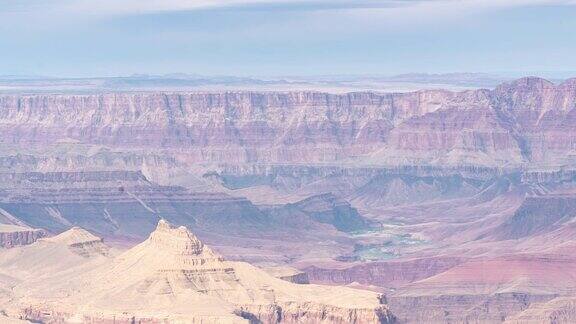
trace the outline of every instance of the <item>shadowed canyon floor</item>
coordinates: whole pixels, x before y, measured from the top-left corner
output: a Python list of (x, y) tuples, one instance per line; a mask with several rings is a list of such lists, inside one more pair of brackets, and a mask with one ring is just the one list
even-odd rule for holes
[[(0, 95), (0, 235), (1, 302), (6, 305), (6, 315), (46, 321), (45, 315), (68, 320), (125, 318), (123, 310), (143, 320), (200, 316), (208, 321), (315, 322), (322, 312), (324, 322), (396, 321), (402, 323), (575, 323), (576, 275), (576, 132), (576, 80), (572, 79), (556, 84), (537, 78), (524, 78), (487, 90), (448, 91), (434, 90), (389, 94), (362, 92), (336, 95), (316, 92), (292, 92), (132, 93)], [(352, 304), (332, 298), (335, 291), (351, 298)], [(160, 218), (189, 229), (195, 234), (161, 223)], [(354, 290), (299, 284), (307, 283), (358, 288)], [(122, 294), (126, 304), (111, 303)], [(159, 259), (157, 251), (165, 251), (166, 259)], [(221, 305), (217, 312), (207, 304)]]

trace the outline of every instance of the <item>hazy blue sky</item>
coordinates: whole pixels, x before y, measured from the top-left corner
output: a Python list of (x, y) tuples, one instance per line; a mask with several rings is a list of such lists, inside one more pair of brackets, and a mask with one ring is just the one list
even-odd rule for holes
[(411, 72), (431, 72), (558, 71), (576, 71), (576, 0), (570, 0), (238, 0), (0, 0), (0, 74), (33, 74), (66, 76), (121, 75), (136, 73), (188, 73), (230, 75), (304, 75), (327, 74), (393, 74)]

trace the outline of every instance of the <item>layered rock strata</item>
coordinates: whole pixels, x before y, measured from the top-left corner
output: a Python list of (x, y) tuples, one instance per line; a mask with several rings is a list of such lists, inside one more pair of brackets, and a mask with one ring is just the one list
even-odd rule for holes
[(9, 248), (16, 246), (32, 244), (37, 240), (45, 236), (46, 232), (42, 230), (12, 225), (4, 224), (0, 224), (0, 247)]
[(246, 263), (225, 261), (222, 257), (206, 246), (184, 227), (174, 227), (161, 219), (157, 228), (146, 241), (118, 256), (108, 263), (100, 265), (85, 273), (79, 273), (62, 282), (57, 277), (16, 290), (21, 296), (22, 305), (29, 305), (22, 309), (21, 315), (27, 319), (39, 321), (69, 321), (80, 319), (103, 322), (116, 320), (123, 321), (131, 319), (143, 322), (153, 322), (157, 321), (195, 323), (234, 323), (238, 322), (287, 323), (392, 323), (394, 318), (383, 303), (383, 296), (371, 292), (345, 288), (311, 285), (300, 285), (274, 278), (263, 271)]
[(539, 78), (525, 78), (499, 86), (493, 90), (474, 90), (459, 92), (432, 90), (395, 94), (353, 93), (338, 95), (314, 92), (299, 92), (145, 93), (115, 93), (87, 95), (5, 95), (0, 97), (0, 142), (9, 145), (40, 145), (60, 143), (99, 145), (128, 149), (167, 150), (185, 157), (190, 162), (241, 163), (304, 163), (341, 161), (361, 156), (360, 162), (379, 165), (385, 164), (402, 165), (406, 164), (516, 166), (527, 163), (554, 165), (573, 162), (574, 136), (571, 131), (574, 125), (574, 104), (576, 96), (576, 81), (572, 79), (558, 85)]

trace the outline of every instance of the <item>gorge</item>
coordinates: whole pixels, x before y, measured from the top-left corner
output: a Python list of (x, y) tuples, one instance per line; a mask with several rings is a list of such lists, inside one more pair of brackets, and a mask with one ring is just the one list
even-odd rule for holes
[[(73, 230), (73, 237), (91, 235), (90, 244), (77, 246), (70, 260), (93, 260), (84, 265), (105, 279), (122, 270), (131, 254), (105, 271), (110, 249), (148, 255), (139, 244), (157, 227), (192, 238), (177, 226), (156, 226), (161, 219), (187, 228), (228, 262), (244, 262), (240, 269), (287, 267), (295, 269), (294, 282), (347, 286), (339, 289), (363, 289), (365, 296), (381, 294), (382, 308), (379, 312), (342, 311), (340, 303), (327, 310), (311, 305), (246, 305), (244, 316), (238, 315), (238, 302), (226, 301), (226, 319), (258, 323), (318, 321), (299, 317), (303, 314), (330, 313), (328, 322), (471, 323), (551, 323), (575, 321), (576, 259), (571, 253), (576, 245), (576, 78), (555, 84), (542, 78), (529, 77), (505, 83), (493, 88), (460, 91), (432, 90), (398, 93), (359, 92), (332, 94), (312, 91), (132, 92), (0, 94), (0, 211), (2, 258), (38, 254), (25, 252)], [(44, 309), (32, 308), (16, 312), (1, 294), (0, 310), (21, 319), (42, 320)], [(157, 275), (151, 282), (143, 273), (142, 291), (158, 294), (171, 290)], [(49, 313), (71, 319), (74, 311), (53, 309)], [(18, 278), (1, 279), (9, 287), (19, 287)], [(100, 308), (86, 316), (113, 311), (100, 303)], [(68, 247), (52, 250), (55, 255), (70, 254)], [(291, 286), (291, 296), (309, 288)], [(180, 238), (161, 249), (180, 247)], [(168, 282), (182, 283), (182, 279), (166, 275)], [(58, 268), (53, 277), (71, 275)], [(88, 292), (81, 292), (88, 304)]]

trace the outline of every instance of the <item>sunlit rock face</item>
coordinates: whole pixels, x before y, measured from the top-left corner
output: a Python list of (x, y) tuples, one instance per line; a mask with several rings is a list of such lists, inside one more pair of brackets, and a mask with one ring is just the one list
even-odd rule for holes
[[(177, 227), (161, 219), (156, 228), (145, 241), (115, 257), (98, 253), (101, 249), (92, 250), (92, 254), (81, 254), (85, 259), (77, 260), (78, 251), (69, 249), (78, 245), (103, 244), (101, 240), (82, 229), (74, 228), (56, 237), (21, 250), (21, 257), (57, 251), (62, 263), (74, 258), (76, 265), (69, 268), (44, 272), (41, 280), (33, 279), (34, 272), (27, 282), (15, 284), (14, 299), (1, 307), (8, 310), (7, 314), (34, 321), (55, 322), (93, 321), (97, 322), (132, 321), (160, 323), (392, 323), (396, 320), (385, 305), (381, 294), (349, 288), (298, 284), (275, 278), (264, 271), (247, 263), (228, 261), (205, 245), (184, 226)], [(25, 262), (0, 254), (0, 258), (14, 262)], [(26, 276), (16, 271), (13, 276)], [(44, 257), (43, 262), (51, 262)]]

